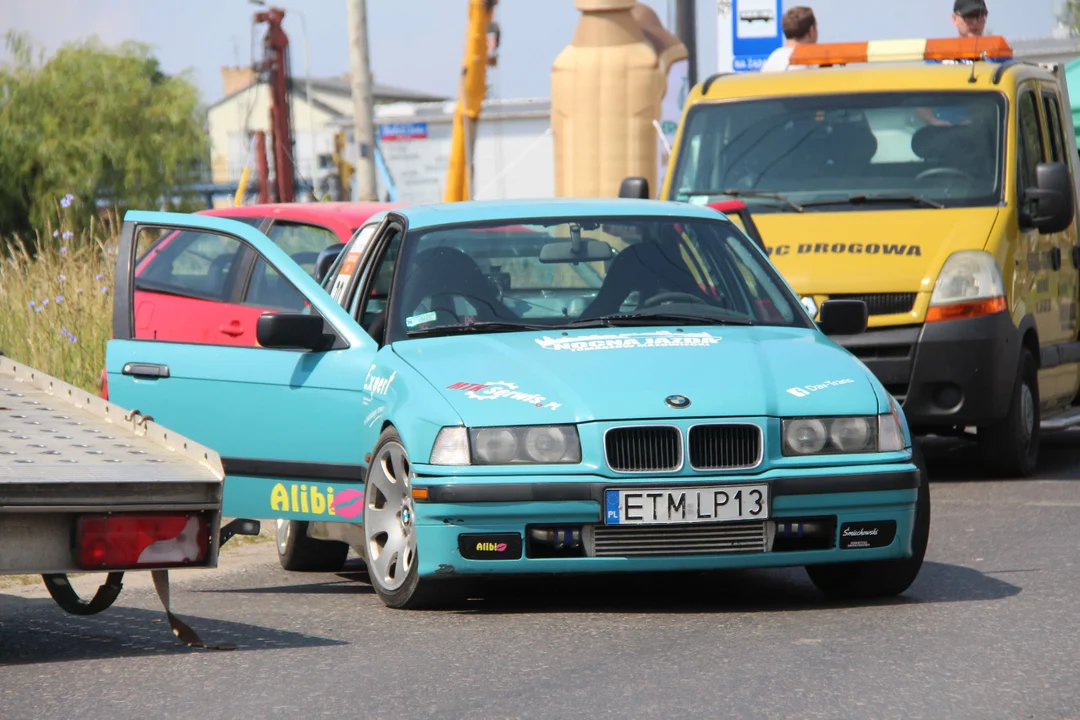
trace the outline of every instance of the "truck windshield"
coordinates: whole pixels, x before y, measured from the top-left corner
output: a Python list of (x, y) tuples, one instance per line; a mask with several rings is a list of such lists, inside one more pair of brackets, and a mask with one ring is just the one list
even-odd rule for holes
[(711, 196), (736, 195), (752, 206), (754, 212), (791, 212), (879, 209), (892, 205), (933, 210), (943, 207), (969, 207), (999, 203), (1002, 193), (1002, 163), (1005, 104), (999, 92), (887, 92), (794, 96), (697, 104), (687, 115), (668, 199), (702, 201)]

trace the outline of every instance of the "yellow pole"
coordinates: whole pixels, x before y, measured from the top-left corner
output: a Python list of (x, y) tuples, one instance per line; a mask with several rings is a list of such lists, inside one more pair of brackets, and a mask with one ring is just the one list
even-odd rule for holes
[(251, 172), (251, 166), (254, 159), (255, 145), (255, 138), (253, 137), (249, 147), (249, 151), (241, 177), (238, 184), (238, 188), (234, 198), (233, 206), (237, 207), (242, 204)]
[(493, 17), (494, 8), (498, 0), (469, 0), (469, 19), (464, 60), (453, 124), (450, 156), (444, 200), (448, 202), (467, 200), (472, 195), (468, 180), (477, 121), (479, 117), (485, 92), (486, 70), (488, 63), (487, 31)]

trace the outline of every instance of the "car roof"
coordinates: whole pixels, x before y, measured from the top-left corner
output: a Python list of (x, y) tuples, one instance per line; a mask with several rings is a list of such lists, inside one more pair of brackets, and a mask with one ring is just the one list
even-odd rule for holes
[(347, 240), (353, 230), (363, 224), (372, 216), (387, 209), (403, 207), (401, 204), (377, 202), (315, 202), (301, 203), (271, 203), (200, 210), (196, 214), (224, 217), (267, 217), (285, 220), (314, 223), (330, 227), (341, 237), (343, 242)]
[(462, 223), (502, 221), (518, 223), (531, 219), (549, 219), (569, 216), (614, 217), (636, 216), (716, 219), (724, 216), (715, 209), (682, 202), (634, 199), (588, 198), (546, 198), (541, 199), (491, 200), (424, 204), (405, 207), (394, 211), (407, 219), (410, 229)]

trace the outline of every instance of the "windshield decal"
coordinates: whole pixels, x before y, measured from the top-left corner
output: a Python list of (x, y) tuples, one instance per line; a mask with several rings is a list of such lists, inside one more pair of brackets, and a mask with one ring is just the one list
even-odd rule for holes
[[(866, 243), (855, 243), (820, 243), (812, 244), (806, 243), (795, 246), (795, 254), (866, 254), (873, 255), (877, 254), (907, 256), (921, 256), (921, 245)], [(766, 247), (766, 253), (771, 257), (792, 254), (792, 245), (781, 245), (773, 247)]]
[(721, 341), (722, 337), (705, 331), (699, 332), (646, 331), (609, 334), (580, 335), (554, 338), (546, 336), (535, 341), (541, 348), (549, 350), (567, 350), (574, 352), (601, 350), (662, 347), (708, 347)]
[(840, 386), (854, 383), (853, 379), (848, 378), (840, 380), (831, 380), (821, 383), (789, 388), (788, 387), (787, 392), (797, 397), (805, 397), (809, 395), (813, 392), (831, 387)]
[(554, 410), (562, 406), (560, 402), (544, 402), (548, 399), (544, 395), (526, 393), (518, 390), (519, 386), (513, 383), (505, 381), (490, 381), (485, 383), (456, 382), (446, 387), (447, 389), (464, 391), (467, 398), (479, 400), (493, 400), (506, 398), (532, 404), (538, 407), (549, 408)]
[(437, 314), (434, 310), (429, 312), (418, 315), (407, 317), (405, 322), (407, 327), (412, 328), (435, 321), (437, 318)]

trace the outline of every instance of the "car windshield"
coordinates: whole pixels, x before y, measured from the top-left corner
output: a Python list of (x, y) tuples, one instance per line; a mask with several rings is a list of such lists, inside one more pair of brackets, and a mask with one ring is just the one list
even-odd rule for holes
[(638, 217), (566, 218), (437, 227), (409, 232), (403, 246), (391, 299), (389, 341), (441, 334), (624, 325), (771, 325), (814, 327), (795, 297), (753, 243), (729, 221), (684, 217)]
[(669, 199), (703, 202), (709, 197), (733, 194), (753, 206), (753, 213), (879, 209), (890, 204), (928, 209), (997, 204), (1002, 196), (1002, 162), (1005, 104), (999, 92), (886, 92), (791, 96), (699, 104), (687, 114)]

